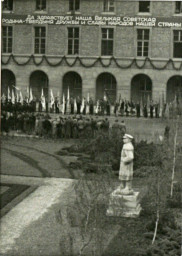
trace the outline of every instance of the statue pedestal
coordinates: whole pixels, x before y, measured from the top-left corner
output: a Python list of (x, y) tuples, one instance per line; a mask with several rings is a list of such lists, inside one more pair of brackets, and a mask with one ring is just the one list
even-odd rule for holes
[(142, 208), (141, 207), (139, 201), (139, 192), (134, 192), (133, 195), (123, 195), (119, 193), (118, 194), (118, 189), (117, 189), (113, 191), (110, 197), (109, 203), (109, 207), (106, 214), (108, 216), (127, 217), (138, 217)]

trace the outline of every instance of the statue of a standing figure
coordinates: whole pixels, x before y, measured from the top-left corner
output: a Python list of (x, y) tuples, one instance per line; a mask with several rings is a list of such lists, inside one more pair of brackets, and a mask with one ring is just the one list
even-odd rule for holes
[(121, 153), (121, 157), (119, 175), (119, 179), (121, 183), (111, 194), (110, 198), (109, 199), (109, 206), (106, 213), (107, 216), (130, 217), (138, 217), (142, 208), (141, 208), (139, 196), (140, 192), (139, 191), (135, 191), (132, 189), (133, 171), (133, 170), (134, 148), (132, 144), (132, 140), (133, 138), (130, 134), (126, 134), (123, 136), (123, 140), (124, 144)]
[(131, 135), (127, 134), (126, 133), (123, 137), (123, 140), (124, 144), (121, 153), (120, 167), (119, 174), (119, 180), (121, 180), (121, 184), (118, 190), (117, 189), (117, 193), (120, 193), (124, 195), (132, 195), (134, 192), (132, 188), (133, 172), (133, 166), (134, 152), (134, 148), (131, 142), (133, 138)]

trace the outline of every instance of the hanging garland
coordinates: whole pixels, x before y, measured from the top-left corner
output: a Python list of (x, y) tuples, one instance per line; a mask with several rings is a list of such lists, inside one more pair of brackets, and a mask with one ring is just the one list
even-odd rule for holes
[(114, 62), (117, 67), (121, 69), (127, 69), (133, 67), (131, 66), (135, 66), (139, 69), (144, 69), (147, 63), (148, 62), (153, 69), (159, 70), (163, 70), (167, 68), (167, 66), (171, 64), (173, 69), (176, 70), (181, 70), (182, 68), (182, 60), (179, 67), (176, 67), (173, 60), (169, 59), (162, 67), (157, 67), (151, 59), (147, 57), (143, 62), (143, 64), (139, 65), (136, 58), (132, 59), (130, 64), (126, 65), (120, 65), (115, 57), (112, 56), (109, 60), (109, 63), (107, 64), (104, 63), (101, 57), (99, 57), (91, 64), (84, 64), (83, 59), (77, 56), (74, 60), (73, 63), (70, 64), (67, 57), (65, 56), (61, 57), (59, 61), (56, 63), (51, 63), (46, 55), (43, 55), (40, 61), (41, 62), (36, 62), (36, 57), (33, 55), (29, 56), (27, 61), (23, 63), (17, 61), (15, 56), (12, 53), (8, 58), (6, 62), (2, 60), (2, 64), (4, 65), (8, 65), (11, 60), (12, 59), (14, 63), (15, 63), (20, 66), (24, 66), (30, 63), (30, 61), (33, 61), (34, 65), (39, 66), (44, 62), (42, 61), (46, 61), (48, 65), (52, 67), (56, 67), (62, 65), (63, 62), (65, 62), (67, 66), (72, 67), (78, 62), (82, 67), (89, 68), (93, 67), (98, 64), (99, 64), (103, 67), (107, 68)]

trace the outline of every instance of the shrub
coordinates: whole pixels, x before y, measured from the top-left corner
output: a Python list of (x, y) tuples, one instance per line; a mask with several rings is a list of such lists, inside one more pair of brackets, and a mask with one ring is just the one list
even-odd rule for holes
[(168, 206), (166, 207), (175, 208), (182, 208), (181, 194), (182, 190), (182, 184), (178, 182), (176, 183), (174, 183), (173, 195), (172, 199), (170, 195), (168, 195), (166, 205)]

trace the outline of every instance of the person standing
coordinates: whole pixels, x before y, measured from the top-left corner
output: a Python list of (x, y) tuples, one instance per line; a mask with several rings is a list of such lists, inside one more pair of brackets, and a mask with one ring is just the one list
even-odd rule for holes
[(124, 116), (124, 105), (125, 105), (123, 100), (122, 100), (120, 108), (121, 116)]
[(145, 103), (143, 110), (144, 117), (147, 118), (148, 116), (147, 105)]
[(129, 116), (129, 104), (126, 100), (125, 105), (125, 110), (126, 116)]
[(56, 96), (54, 104), (55, 106), (55, 112), (58, 113), (59, 113), (59, 103), (57, 98)]
[(86, 105), (87, 103), (85, 97), (83, 99), (84, 102), (83, 115), (86, 115)]
[(151, 101), (150, 106), (150, 117), (153, 118), (153, 112), (154, 108), (153, 101)]
[(70, 101), (71, 109), (71, 113), (73, 116), (74, 112), (74, 100), (71, 96)]
[(110, 104), (108, 100), (107, 99), (106, 106), (106, 112), (109, 117), (110, 115)]
[(140, 116), (140, 104), (139, 101), (136, 105), (136, 110), (138, 119)]
[(115, 116), (118, 116), (118, 110), (119, 104), (116, 100), (115, 102), (114, 105), (114, 112)]
[(90, 98), (89, 103), (89, 111), (90, 115), (93, 115), (93, 102), (92, 98)]
[(154, 107), (155, 109), (155, 117), (158, 118), (159, 118), (159, 104), (157, 102)]
[(77, 96), (77, 101), (76, 99), (77, 107), (77, 114), (80, 114), (81, 102), (81, 100), (79, 96)]

